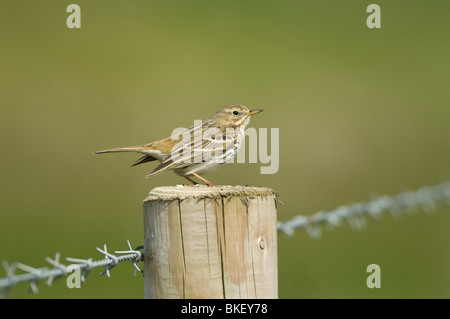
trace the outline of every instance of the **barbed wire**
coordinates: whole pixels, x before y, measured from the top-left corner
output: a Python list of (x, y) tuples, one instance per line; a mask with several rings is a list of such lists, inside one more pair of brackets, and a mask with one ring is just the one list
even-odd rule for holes
[[(389, 212), (395, 219), (403, 215), (411, 215), (421, 210), (427, 213), (431, 213), (444, 205), (450, 206), (450, 181), (434, 186), (424, 186), (415, 191), (406, 191), (393, 196), (383, 195), (367, 201), (339, 207), (330, 211), (320, 211), (311, 215), (298, 215), (286, 221), (281, 221), (277, 223), (278, 232), (283, 232), (289, 236), (293, 236), (296, 230), (304, 229), (312, 239), (320, 238), (322, 234), (322, 226), (336, 227), (341, 226), (346, 222), (355, 230), (362, 230), (366, 225), (366, 217), (370, 216), (378, 220), (384, 213)], [(29, 282), (31, 292), (38, 293), (38, 285), (42, 280), (47, 279), (47, 285), (51, 286), (54, 281), (64, 276), (71, 274), (76, 266), (80, 272), (80, 280), (83, 284), (91, 270), (98, 267), (105, 267), (100, 276), (105, 274), (110, 278), (110, 270), (118, 264), (125, 261), (130, 261), (134, 268), (134, 275), (141, 271), (138, 264), (143, 260), (142, 245), (134, 249), (127, 239), (128, 250), (116, 251), (112, 254), (107, 251), (106, 243), (102, 249), (96, 247), (97, 251), (104, 255), (103, 259), (98, 260), (73, 258), (67, 257), (66, 261), (72, 264), (65, 265), (60, 262), (60, 254), (56, 253), (54, 258), (46, 257), (45, 259), (52, 267), (35, 268), (18, 262), (10, 264), (3, 260), (3, 266), (6, 272), (6, 276), (0, 279), (0, 289), (1, 297), (6, 298), (10, 289), (19, 283)], [(26, 273), (16, 274), (17, 269)]]
[(394, 218), (398, 218), (404, 215), (411, 215), (421, 210), (426, 213), (430, 213), (445, 205), (450, 206), (450, 182), (446, 182), (435, 186), (424, 186), (415, 191), (406, 191), (393, 196), (383, 195), (367, 201), (339, 207), (330, 211), (320, 211), (310, 216), (300, 215), (296, 216), (289, 220), (276, 223), (279, 232), (283, 232), (289, 236), (293, 236), (296, 230), (304, 228), (310, 237), (316, 239), (321, 237), (322, 233), (322, 226), (326, 225), (332, 228), (342, 226), (346, 220), (353, 230), (360, 230), (365, 228), (366, 224), (366, 217), (370, 216), (377, 220), (386, 212), (390, 213)]
[[(113, 252), (119, 256), (108, 252), (106, 243), (102, 249), (96, 248), (97, 251), (104, 255), (104, 259), (97, 260), (93, 260), (93, 258), (83, 259), (67, 257), (66, 260), (72, 264), (66, 266), (60, 262), (60, 253), (56, 253), (55, 258), (46, 257), (45, 260), (53, 267), (49, 267), (36, 268), (17, 262), (10, 264), (3, 260), (3, 266), (6, 272), (6, 277), (0, 279), (0, 290), (2, 298), (6, 298), (10, 289), (19, 283), (24, 282), (29, 282), (30, 286), (30, 290), (34, 293), (38, 293), (38, 283), (47, 278), (47, 285), (50, 287), (55, 280), (72, 273), (76, 269), (80, 271), (80, 278), (81, 284), (85, 282), (88, 275), (92, 269), (99, 267), (106, 268), (100, 273), (100, 277), (105, 274), (110, 278), (110, 270), (118, 264), (125, 261), (130, 261), (134, 268), (134, 277), (137, 272), (141, 272), (139, 265), (140, 261), (143, 260), (143, 254), (140, 250), (144, 246), (139, 246), (133, 250), (129, 240), (127, 240), (128, 250)], [(17, 269), (26, 272), (22, 274), (16, 274)]]

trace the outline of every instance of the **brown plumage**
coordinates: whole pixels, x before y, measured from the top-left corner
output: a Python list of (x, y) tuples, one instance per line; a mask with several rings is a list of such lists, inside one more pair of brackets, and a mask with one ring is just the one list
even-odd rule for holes
[[(168, 170), (174, 170), (177, 174), (186, 178), (193, 183), (196, 184), (190, 177), (195, 176), (203, 181), (209, 186), (213, 185), (201, 176), (217, 169), (223, 165), (236, 154), (245, 136), (244, 133), (245, 128), (249, 123), (251, 116), (263, 110), (250, 110), (245, 106), (237, 104), (232, 104), (226, 106), (217, 112), (209, 119), (196, 126), (192, 126), (188, 128), (179, 135), (175, 135), (162, 140), (142, 145), (109, 149), (95, 152), (94, 154), (112, 153), (121, 152), (133, 152), (145, 154), (131, 166), (134, 166), (157, 160), (161, 163), (149, 174), (145, 177), (150, 177)], [(198, 160), (198, 154), (201, 154), (201, 160)], [(207, 134), (212, 131), (211, 135)], [(214, 151), (214, 155), (210, 154)]]

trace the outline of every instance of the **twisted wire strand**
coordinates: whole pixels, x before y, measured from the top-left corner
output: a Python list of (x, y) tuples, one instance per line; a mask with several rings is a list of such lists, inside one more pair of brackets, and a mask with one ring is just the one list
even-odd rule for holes
[(426, 213), (430, 213), (445, 205), (450, 206), (450, 182), (446, 182), (435, 186), (424, 186), (415, 191), (407, 191), (393, 196), (383, 195), (371, 200), (344, 206), (340, 206), (330, 211), (320, 211), (310, 216), (300, 215), (296, 216), (289, 220), (285, 221), (281, 221), (277, 223), (277, 228), (279, 232), (283, 232), (289, 236), (293, 236), (296, 230), (303, 229), (313, 238), (320, 238), (322, 233), (321, 225), (326, 225), (332, 227), (337, 227), (343, 225), (346, 220), (353, 230), (359, 230), (364, 228), (366, 224), (366, 216), (370, 216), (376, 219), (380, 219), (384, 212), (389, 212), (394, 218), (398, 218), (403, 215), (411, 215), (420, 210)]
[[(59, 262), (60, 254), (56, 253), (55, 258), (45, 257), (46, 261), (53, 267), (51, 268), (46, 267), (36, 268), (17, 262), (10, 264), (3, 260), (3, 266), (6, 272), (6, 276), (0, 279), (0, 289), (2, 298), (6, 298), (10, 289), (19, 283), (26, 282), (30, 282), (30, 290), (36, 294), (38, 290), (37, 284), (46, 278), (48, 287), (56, 280), (73, 272), (75, 266), (79, 269), (81, 274), (81, 283), (84, 283), (90, 271), (95, 268), (102, 267), (106, 267), (100, 274), (100, 276), (106, 273), (110, 278), (110, 270), (118, 264), (125, 261), (130, 261), (134, 268), (134, 275), (139, 271), (140, 273), (139, 263), (143, 258), (143, 254), (140, 250), (142, 246), (133, 249), (129, 241), (127, 239), (128, 250), (120, 251), (115, 251), (115, 254), (108, 253), (106, 245), (101, 249), (96, 247), (97, 251), (104, 255), (104, 259), (96, 260), (90, 259), (80, 259), (67, 257), (66, 260), (72, 264), (66, 265)], [(17, 269), (26, 272), (22, 274), (15, 274)]]

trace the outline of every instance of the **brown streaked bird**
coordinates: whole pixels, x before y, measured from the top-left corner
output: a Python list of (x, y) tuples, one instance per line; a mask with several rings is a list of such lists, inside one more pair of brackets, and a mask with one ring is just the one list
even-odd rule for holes
[(201, 176), (214, 171), (233, 159), (245, 138), (245, 129), (249, 123), (251, 116), (260, 113), (261, 109), (250, 110), (245, 106), (237, 104), (231, 104), (224, 107), (213, 115), (210, 119), (203, 121), (167, 138), (154, 142), (142, 145), (109, 149), (95, 152), (94, 154), (121, 152), (133, 152), (145, 154), (132, 165), (133, 166), (157, 160), (161, 163), (150, 173), (146, 177), (150, 177), (169, 170), (173, 170), (177, 174), (184, 177), (194, 184), (198, 184), (190, 178), (195, 176), (210, 186), (214, 186), (213, 184)]

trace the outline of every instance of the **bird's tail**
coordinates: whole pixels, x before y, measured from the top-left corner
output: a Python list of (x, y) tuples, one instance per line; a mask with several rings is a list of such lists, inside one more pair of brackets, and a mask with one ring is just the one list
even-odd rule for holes
[(143, 146), (132, 146), (130, 147), (125, 147), (109, 149), (98, 151), (97, 151), (92, 154), (116, 153), (114, 152), (133, 152), (142, 153), (144, 154), (148, 152), (148, 148), (146, 148)]
[(135, 146), (109, 149), (99, 151), (92, 153), (95, 154), (113, 153), (120, 152), (133, 152), (145, 154), (145, 155), (137, 160), (132, 166), (134, 166), (148, 162), (154, 161), (158, 159), (160, 154), (156, 151), (155, 150), (151, 150), (151, 145), (149, 144), (147, 145)]

